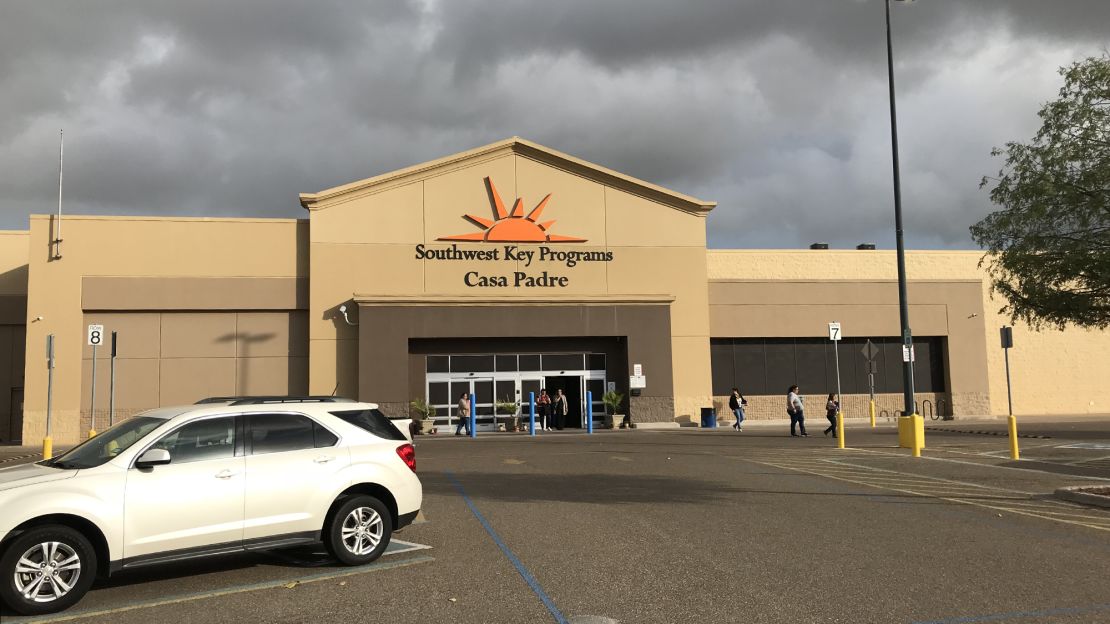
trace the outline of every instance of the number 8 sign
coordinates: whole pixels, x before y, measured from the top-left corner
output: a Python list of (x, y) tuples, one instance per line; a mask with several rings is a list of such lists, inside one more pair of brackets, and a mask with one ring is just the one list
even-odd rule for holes
[(103, 336), (104, 330), (103, 325), (91, 325), (88, 326), (88, 345), (93, 346), (99, 346), (103, 341)]

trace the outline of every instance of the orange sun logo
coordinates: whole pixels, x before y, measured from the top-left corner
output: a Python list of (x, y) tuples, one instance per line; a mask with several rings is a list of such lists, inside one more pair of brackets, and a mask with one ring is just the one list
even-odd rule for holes
[(491, 179), (487, 176), (485, 180), (496, 220), (492, 220), (469, 214), (464, 217), (482, 228), (482, 231), (443, 237), (436, 239), (442, 241), (474, 241), (530, 243), (557, 242), (586, 242), (586, 239), (549, 233), (550, 228), (556, 221), (537, 222), (551, 197), (549, 193), (526, 217), (523, 212), (522, 198), (517, 198), (511, 212), (507, 211), (501, 198)]

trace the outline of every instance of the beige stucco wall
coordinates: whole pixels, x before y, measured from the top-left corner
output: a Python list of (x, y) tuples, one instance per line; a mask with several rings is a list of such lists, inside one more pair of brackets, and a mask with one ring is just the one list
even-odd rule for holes
[(52, 218), (33, 214), (30, 229), (27, 319), (43, 318), (27, 325), (27, 352), (25, 397), (24, 442), (39, 440), (45, 435), (47, 371), (43, 354), (47, 334), (55, 334), (56, 367), (54, 375), (52, 433), (56, 443), (71, 443), (81, 437), (79, 412), (85, 401), (82, 391), (82, 362), (86, 339), (85, 319), (82, 303), (83, 280), (89, 276), (133, 277), (298, 278), (307, 275), (307, 222), (287, 219), (249, 219), (98, 217), (66, 216), (63, 225), (62, 259), (51, 259)]
[[(310, 392), (354, 396), (358, 391), (357, 328), (346, 325), (337, 309), (357, 294), (371, 300), (376, 296), (468, 296), (492, 298), (549, 295), (553, 303), (564, 297), (642, 295), (673, 295), (671, 333), (676, 417), (691, 416), (711, 400), (710, 384), (704, 212), (684, 211), (573, 171), (555, 167), (507, 148), (349, 193), (310, 208)], [(534, 260), (529, 267), (514, 261), (417, 260), (415, 248), (418, 243), (439, 250), (453, 245), (436, 238), (480, 231), (464, 214), (493, 217), (484, 178), (492, 180), (509, 211), (520, 196), (526, 216), (548, 193), (552, 195), (540, 221), (556, 220), (549, 232), (588, 239), (582, 243), (544, 243), (557, 250), (613, 252), (612, 262), (582, 262), (571, 268), (560, 262)], [(510, 276), (517, 270), (538, 276), (544, 271), (570, 279), (565, 288), (467, 287), (463, 274), (478, 270), (483, 276)], [(497, 249), (505, 244), (456, 242), (460, 249)], [(508, 243), (535, 252), (541, 245)], [(650, 386), (653, 371), (644, 370)]]
[[(1110, 414), (1110, 397), (1100, 390), (1110, 375), (1110, 332), (1073, 329), (1035, 331), (1019, 322), (1014, 329), (1015, 348), (1010, 353), (1014, 414)], [(711, 250), (708, 254), (708, 279), (799, 280), (897, 280), (895, 253), (890, 251), (824, 250)], [(1007, 412), (1006, 385), (1003, 351), (999, 346), (998, 328), (1010, 321), (998, 312), (1002, 302), (991, 299), (985, 271), (977, 266), (982, 254), (974, 251), (908, 251), (906, 255), (907, 280), (982, 280), (983, 325), (991, 415), (1001, 415)], [(959, 311), (952, 311), (950, 322), (960, 321)], [(851, 327), (845, 326), (845, 335), (851, 335)], [(917, 329), (911, 313), (910, 326)], [(909, 297), (914, 298), (912, 282)]]

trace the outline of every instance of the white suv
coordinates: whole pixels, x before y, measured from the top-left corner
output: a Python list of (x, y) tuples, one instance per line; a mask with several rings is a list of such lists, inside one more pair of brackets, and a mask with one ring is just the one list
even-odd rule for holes
[(420, 508), (423, 488), (415, 473), (415, 452), (403, 422), (392, 423), (372, 404), (325, 398), (229, 398), (211, 399), (194, 406), (153, 409), (122, 422), (54, 459), (0, 470), (0, 599), (16, 612), (27, 615), (50, 613), (71, 607), (86, 593), (96, 577), (146, 565), (204, 556), (322, 542), (342, 564), (361, 565), (377, 559), (387, 547), (393, 531), (412, 523)]

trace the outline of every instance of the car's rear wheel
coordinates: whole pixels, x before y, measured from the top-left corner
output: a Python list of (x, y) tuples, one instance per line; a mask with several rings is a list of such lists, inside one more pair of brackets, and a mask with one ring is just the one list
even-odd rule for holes
[(390, 542), (392, 531), (392, 519), (387, 507), (376, 498), (366, 495), (356, 495), (345, 500), (336, 509), (332, 516), (325, 541), (330, 553), (344, 565), (362, 565), (375, 560), (382, 555)]
[(96, 574), (97, 563), (94, 550), (88, 539), (72, 528), (60, 525), (48, 525), (31, 529), (12, 540), (0, 558), (0, 598), (13, 610), (24, 615), (35, 615), (51, 613), (66, 609), (77, 603), (91, 587)]

